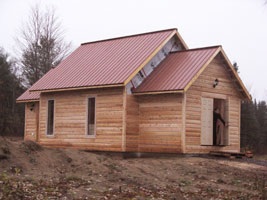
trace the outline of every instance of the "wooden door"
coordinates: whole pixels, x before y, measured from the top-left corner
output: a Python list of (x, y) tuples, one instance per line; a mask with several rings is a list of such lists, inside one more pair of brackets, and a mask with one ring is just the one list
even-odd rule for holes
[[(224, 119), (227, 124), (229, 124), (229, 99), (227, 99), (226, 101), (225, 99), (224, 114)], [(223, 141), (223, 145), (229, 145), (229, 128), (228, 126), (224, 128)]]
[(213, 102), (214, 102), (212, 98), (204, 98), (203, 96), (202, 101), (202, 106), (201, 113), (202, 111), (201, 118), (201, 144), (204, 145), (213, 145)]

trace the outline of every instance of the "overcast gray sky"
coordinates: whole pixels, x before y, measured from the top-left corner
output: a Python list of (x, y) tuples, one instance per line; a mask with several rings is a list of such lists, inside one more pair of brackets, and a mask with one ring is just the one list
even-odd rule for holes
[(78, 47), (80, 43), (97, 40), (170, 28), (177, 28), (187, 44), (191, 48), (215, 45), (221, 44), (232, 62), (236, 61), (240, 68), (240, 76), (246, 86), (254, 98), (267, 100), (267, 5), (264, 5), (264, 0), (160, 0), (95, 0), (23, 0), (0, 0), (0, 44), (9, 54), (13, 55), (16, 48), (14, 37), (18, 34), (18, 30), (23, 21), (27, 20), (27, 16), (32, 5), (39, 3), (43, 6), (52, 6), (56, 8), (56, 13), (61, 20), (62, 24), (66, 31), (66, 39), (73, 43), (74, 48)]

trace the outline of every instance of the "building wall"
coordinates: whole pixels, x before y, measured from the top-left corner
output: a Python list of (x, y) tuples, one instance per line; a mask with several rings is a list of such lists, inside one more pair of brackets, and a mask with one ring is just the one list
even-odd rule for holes
[(133, 95), (127, 95), (126, 100), (127, 100), (126, 105), (126, 151), (131, 152), (138, 152), (139, 148), (137, 147), (139, 147), (138, 142), (139, 144), (139, 108), (138, 97)]
[(182, 122), (182, 94), (158, 94), (156, 95), (146, 95), (138, 96), (139, 108), (139, 152), (163, 152), (176, 153), (181, 152), (181, 144)]
[[(223, 150), (240, 151), (240, 103), (241, 97), (229, 73), (219, 60), (214, 59), (189, 89), (185, 95), (177, 94), (137, 95), (127, 95), (122, 88), (112, 88), (46, 93), (41, 93), (40, 103), (35, 103), (34, 110), (30, 112), (30, 107), (32, 103), (25, 104), (25, 140), (36, 140), (38, 128), (38, 117), (39, 119), (39, 137), (38, 141), (42, 144), (47, 146), (81, 148), (90, 150), (109, 151), (158, 152), (183, 153), (206, 153), (212, 150)], [(201, 97), (226, 98), (229, 103), (229, 136), (230, 145), (225, 147), (201, 146)], [(87, 97), (96, 95), (96, 138), (90, 138), (86, 137), (86, 122), (87, 116), (86, 111)], [(54, 136), (46, 136), (47, 110), (47, 99), (55, 99), (55, 125)], [(219, 85), (213, 89), (213, 85), (215, 78), (219, 78)]]
[[(29, 140), (36, 141), (37, 137), (38, 128), (38, 124), (39, 108), (39, 102), (28, 102), (30, 103), (25, 103), (25, 127), (24, 136), (24, 140)], [(31, 109), (32, 106), (32, 111)]]
[[(206, 153), (212, 150), (223, 150), (240, 151), (240, 105), (241, 99), (240, 92), (238, 92), (237, 87), (234, 83), (227, 68), (216, 58), (215, 58), (192, 85), (189, 89), (186, 94), (186, 113), (185, 136), (185, 153)], [(201, 146), (201, 98), (203, 97), (226, 98), (229, 103), (229, 139), (230, 145), (225, 147)], [(213, 89), (213, 84), (216, 78), (220, 79), (217, 87)]]
[[(123, 120), (123, 88), (107, 88), (105, 89), (98, 89), (84, 90), (49, 93), (42, 93), (40, 99), (40, 134), (39, 143), (47, 146), (64, 147), (80, 148), (92, 150), (109, 151), (122, 151)], [(86, 112), (88, 96), (96, 96), (96, 138), (87, 138), (86, 133), (87, 114)], [(47, 99), (55, 99), (55, 109), (54, 122), (55, 126), (54, 131), (54, 136), (46, 136), (47, 110)]]

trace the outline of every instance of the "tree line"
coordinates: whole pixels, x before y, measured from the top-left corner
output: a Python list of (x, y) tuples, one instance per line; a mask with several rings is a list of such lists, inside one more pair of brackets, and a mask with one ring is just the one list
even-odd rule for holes
[[(30, 86), (38, 80), (53, 67), (59, 64), (62, 59), (67, 56), (71, 49), (71, 44), (66, 42), (63, 36), (64, 32), (58, 19), (55, 14), (55, 10), (51, 9), (41, 10), (39, 6), (34, 6), (31, 10), (27, 23), (22, 26), (20, 35), (16, 39), (18, 45), (19, 55), (16, 59), (12, 59), (3, 49), (0, 49), (0, 135), (13, 136), (23, 136), (24, 130), (24, 104), (16, 104), (16, 98), (20, 95)], [(241, 147), (246, 150), (252, 150), (256, 152), (262, 153), (267, 151), (267, 106), (265, 101), (255, 101), (253, 102), (242, 102), (241, 107)], [(232, 64), (237, 72), (239, 68), (237, 63)]]
[(15, 64), (10, 58), (4, 51), (3, 49), (0, 49), (0, 135), (23, 135), (24, 129), (24, 105), (20, 104), (16, 104), (16, 98), (24, 92), (25, 88), (21, 83), (21, 79), (16, 75)]
[(252, 150), (255, 152), (259, 153), (263, 153), (267, 152), (267, 105), (265, 101), (258, 101), (257, 103), (256, 99), (254, 102), (242, 102), (241, 109), (241, 147), (245, 150)]

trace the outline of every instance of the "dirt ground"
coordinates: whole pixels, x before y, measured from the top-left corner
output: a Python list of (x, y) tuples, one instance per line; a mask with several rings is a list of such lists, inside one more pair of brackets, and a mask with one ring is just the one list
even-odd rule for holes
[(198, 156), (166, 155), (156, 154), (152, 157), (138, 158), (127, 158), (119, 153), (101, 153), (70, 149), (54, 149), (44, 148), (32, 142), (23, 142), (22, 140), (6, 139), (0, 138), (0, 199), (118, 199), (219, 199), (267, 199), (267, 156), (262, 156), (255, 159), (225, 159), (213, 157)]

